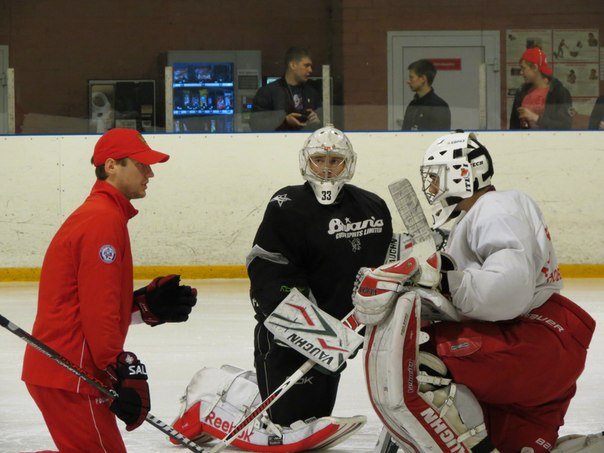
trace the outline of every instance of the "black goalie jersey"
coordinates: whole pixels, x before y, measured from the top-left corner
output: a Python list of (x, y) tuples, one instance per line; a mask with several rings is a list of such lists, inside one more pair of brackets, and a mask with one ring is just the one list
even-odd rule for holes
[(248, 272), (251, 282), (251, 296), (258, 322), (262, 322), (288, 294), (294, 286), (308, 297), (317, 301), (319, 307), (338, 319), (342, 318), (352, 310), (351, 295), (355, 277), (360, 267), (376, 267), (384, 263), (392, 233), (391, 217), (385, 202), (379, 196), (349, 184), (344, 185), (335, 203), (323, 206), (317, 201), (310, 184), (288, 186), (278, 191), (269, 202), (262, 222), (255, 237), (253, 249), (247, 260)]

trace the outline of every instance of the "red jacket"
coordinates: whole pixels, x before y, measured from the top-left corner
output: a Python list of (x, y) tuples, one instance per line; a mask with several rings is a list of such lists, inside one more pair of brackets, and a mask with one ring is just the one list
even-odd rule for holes
[[(133, 267), (127, 221), (138, 213), (126, 197), (109, 183), (97, 180), (85, 202), (68, 217), (50, 243), (43, 262), (39, 287), (38, 309), (32, 333), (37, 338), (74, 363), (99, 379), (107, 382), (107, 374), (104, 370), (123, 349), (133, 310)], [(22, 378), (26, 383), (55, 388), (91, 395), (99, 395), (98, 391), (82, 381), (78, 377), (28, 345), (25, 353)]]

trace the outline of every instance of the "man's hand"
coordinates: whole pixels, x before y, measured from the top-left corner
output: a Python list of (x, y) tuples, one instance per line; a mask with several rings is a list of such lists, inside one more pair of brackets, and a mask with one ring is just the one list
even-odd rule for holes
[(301, 128), (305, 126), (306, 124), (307, 117), (306, 116), (302, 114), (297, 112), (294, 112), (289, 114), (285, 117), (285, 121), (289, 126)]
[(144, 322), (152, 326), (156, 326), (165, 322), (183, 322), (187, 320), (197, 300), (197, 289), (189, 286), (179, 285), (180, 279), (180, 275), (167, 275), (169, 276), (155, 278), (149, 285), (139, 289), (134, 292), (134, 302), (138, 305)]
[(120, 397), (114, 399), (109, 409), (115, 413), (118, 418), (125, 422), (127, 431), (132, 431), (142, 424), (150, 410), (150, 398), (145, 365), (140, 362), (134, 353), (128, 352), (121, 352), (116, 359), (116, 364), (108, 366), (107, 371), (113, 383), (113, 387)]

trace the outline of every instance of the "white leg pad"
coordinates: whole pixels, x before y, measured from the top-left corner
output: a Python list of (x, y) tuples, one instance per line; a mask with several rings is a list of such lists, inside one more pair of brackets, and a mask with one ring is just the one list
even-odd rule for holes
[[(261, 403), (255, 373), (251, 371), (246, 371), (224, 364), (220, 369), (214, 368), (203, 368), (195, 374), (187, 387), (185, 395), (181, 398), (182, 406), (179, 416), (172, 424), (175, 429), (196, 442), (201, 443), (216, 439), (222, 439)], [(294, 422), (289, 428), (257, 420), (243, 431), (232, 441), (232, 445), (246, 451), (282, 453), (289, 453), (329, 447), (338, 444), (359, 430), (366, 422), (366, 416), (352, 417), (325, 417)]]
[[(438, 376), (443, 371), (440, 360), (433, 356), (421, 357), (419, 351), (421, 299), (415, 292), (409, 292), (400, 296), (394, 309), (382, 323), (367, 329), (366, 336), (365, 369), (370, 398), (377, 413), (395, 441), (406, 450), (414, 452), (467, 452), (486, 437), (481, 408), (469, 389)], [(425, 374), (419, 372), (419, 363), (426, 360), (431, 363), (430, 368), (438, 371), (433, 380), (427, 379)]]

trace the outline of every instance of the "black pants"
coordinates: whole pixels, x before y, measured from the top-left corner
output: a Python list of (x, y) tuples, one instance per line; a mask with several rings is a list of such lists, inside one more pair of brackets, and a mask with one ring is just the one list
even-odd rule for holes
[[(331, 415), (335, 403), (340, 376), (331, 376), (322, 373), (313, 368), (280, 398), (267, 412), (272, 422), (285, 427), (298, 420), (306, 420), (312, 417), (318, 418)], [(273, 336), (262, 324), (258, 324), (255, 329), (255, 345), (254, 362), (261, 396), (264, 400), (275, 390), (308, 359), (291, 348), (275, 344)]]

